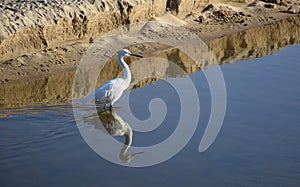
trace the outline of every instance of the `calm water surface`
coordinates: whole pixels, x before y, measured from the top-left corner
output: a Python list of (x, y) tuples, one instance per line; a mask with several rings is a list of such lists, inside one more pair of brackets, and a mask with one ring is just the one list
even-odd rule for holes
[[(191, 140), (185, 148), (171, 159), (161, 164), (144, 168), (132, 168), (115, 165), (99, 156), (87, 145), (81, 136), (75, 122), (71, 105), (49, 106), (34, 106), (17, 109), (1, 109), (0, 128), (0, 186), (166, 186), (273, 186), (300, 186), (300, 86), (299, 74), (300, 70), (300, 44), (287, 47), (271, 55), (256, 59), (243, 60), (235, 63), (221, 66), (226, 84), (228, 97), (226, 116), (221, 130), (215, 141), (209, 149), (203, 153), (198, 153), (198, 147), (210, 115), (210, 105), (211, 99), (208, 85), (202, 71), (197, 72), (190, 75), (198, 91), (201, 104), (201, 112), (198, 127)], [(148, 106), (149, 100), (159, 97), (164, 100), (168, 108), (168, 113), (164, 122), (159, 128), (147, 133), (134, 132), (133, 141), (133, 146), (149, 146), (160, 142), (170, 136), (176, 127), (180, 112), (178, 106), (178, 97), (170, 85), (163, 80), (130, 92), (136, 102), (132, 102), (132, 112), (140, 119), (147, 119), (149, 115)], [(115, 111), (120, 116), (127, 114), (125, 109), (120, 108)], [(143, 157), (142, 153), (135, 157)]]

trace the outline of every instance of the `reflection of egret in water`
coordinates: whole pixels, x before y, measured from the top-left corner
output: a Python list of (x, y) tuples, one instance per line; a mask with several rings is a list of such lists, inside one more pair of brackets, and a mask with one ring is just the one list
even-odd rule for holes
[[(129, 163), (137, 154), (141, 154), (143, 152), (137, 153), (132, 153), (128, 154), (127, 152), (130, 147), (132, 143), (132, 139), (133, 133), (132, 129), (129, 124), (122, 119), (118, 114), (113, 111), (100, 111), (102, 112), (95, 113), (95, 115), (91, 118), (84, 120), (87, 122), (94, 125), (95, 129), (99, 129), (104, 132), (109, 134), (112, 136), (125, 136), (125, 141), (123, 146), (120, 152), (120, 157), (121, 161), (125, 163)], [(100, 122), (95, 118), (99, 118)]]

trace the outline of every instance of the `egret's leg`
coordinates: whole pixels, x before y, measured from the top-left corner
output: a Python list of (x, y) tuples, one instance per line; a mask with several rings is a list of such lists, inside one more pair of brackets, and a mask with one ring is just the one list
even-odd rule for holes
[(104, 111), (107, 107), (107, 103), (105, 103), (103, 109)]
[(109, 106), (110, 111), (112, 111), (112, 104), (110, 104), (110, 108)]

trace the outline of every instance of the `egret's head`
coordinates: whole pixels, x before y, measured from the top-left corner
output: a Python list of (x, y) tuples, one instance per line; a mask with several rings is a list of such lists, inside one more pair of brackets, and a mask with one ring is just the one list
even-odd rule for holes
[(131, 52), (130, 51), (126, 49), (123, 49), (119, 51), (118, 54), (120, 56), (130, 56)]
[(126, 49), (123, 49), (119, 51), (118, 54), (119, 57), (128, 56), (134, 56), (142, 58), (142, 56), (140, 55), (134, 54), (130, 52), (130, 51)]

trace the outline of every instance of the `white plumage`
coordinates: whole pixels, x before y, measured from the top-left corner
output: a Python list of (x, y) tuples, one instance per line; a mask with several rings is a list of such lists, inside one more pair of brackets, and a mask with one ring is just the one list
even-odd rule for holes
[(110, 80), (107, 81), (95, 89), (95, 91), (88, 96), (87, 95), (86, 99), (89, 98), (88, 100), (93, 101), (96, 103), (104, 104), (104, 109), (108, 107), (112, 109), (113, 104), (121, 97), (124, 91), (125, 90), (129, 87), (131, 80), (131, 72), (129, 67), (124, 60), (124, 56), (130, 56), (143, 57), (141, 56), (136, 54), (132, 54), (129, 50), (125, 49), (123, 49), (118, 52), (118, 62), (120, 65), (123, 71), (123, 77), (121, 78), (117, 78)]

